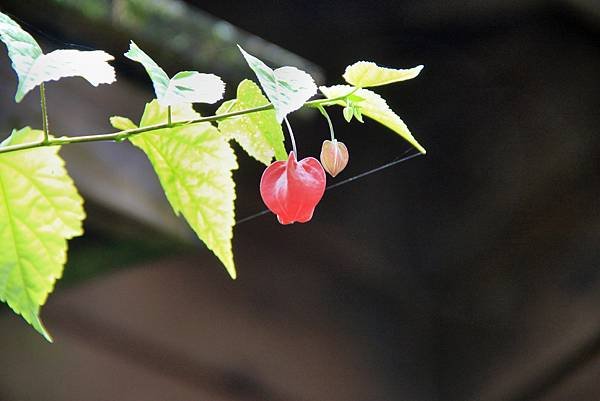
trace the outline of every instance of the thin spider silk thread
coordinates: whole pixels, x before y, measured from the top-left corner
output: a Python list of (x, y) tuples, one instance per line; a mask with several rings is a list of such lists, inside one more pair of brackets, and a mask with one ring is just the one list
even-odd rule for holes
[(48, 42), (54, 43), (56, 45), (64, 46), (72, 49), (76, 49), (90, 51), (98, 50), (97, 49), (84, 45), (73, 43), (66, 42), (40, 29), (33, 24), (26, 21), (10, 13), (3, 12), (19, 24), (22, 28), (26, 28), (29, 33), (33, 32), (43, 38)]
[[(94, 51), (100, 49), (76, 43), (66, 42), (50, 34), (46, 31), (42, 30), (32, 23), (30, 23), (14, 15), (14, 14), (3, 11), (2, 12), (18, 23), (23, 28), (30, 33), (34, 32), (35, 33), (47, 41), (59, 46), (74, 49)], [(231, 51), (231, 46), (222, 46), (211, 49), (211, 53), (213, 57), (220, 55), (224, 53), (229, 54)]]
[[(359, 179), (367, 176), (381, 171), (422, 155), (421, 153), (414, 153), (407, 156), (403, 156), (411, 150), (409, 149), (392, 161), (354, 176), (333, 184), (326, 187), (325, 191), (342, 186)], [(264, 210), (248, 216), (236, 221), (235, 226), (245, 223), (267, 214), (271, 211), (265, 208)]]

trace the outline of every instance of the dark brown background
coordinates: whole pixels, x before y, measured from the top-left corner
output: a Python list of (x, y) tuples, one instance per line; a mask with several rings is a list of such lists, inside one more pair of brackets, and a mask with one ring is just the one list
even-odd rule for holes
[[(73, 241), (66, 280), (50, 299), (43, 315), (57, 342), (50, 346), (8, 311), (0, 321), (0, 400), (373, 400), (592, 401), (600, 399), (600, 252), (599, 163), (600, 91), (600, 9), (594, 1), (426, 1), (322, 2), (258, 2), (188, 1), (193, 5), (318, 64), (327, 84), (338, 83), (344, 67), (360, 58), (399, 68), (425, 64), (420, 78), (380, 90), (428, 150), (427, 155), (327, 193), (310, 224), (282, 227), (269, 215), (236, 227), (234, 243), (239, 279), (231, 283), (214, 257), (196, 244), (190, 246), (179, 240), (188, 233), (179, 225), (156, 227), (171, 221), (156, 182), (136, 170), (148, 169), (141, 155), (111, 144), (76, 146), (63, 151), (70, 165), (89, 167), (74, 176), (88, 200), (87, 236)], [(121, 82), (94, 90), (75, 81), (49, 87), (53, 127), (72, 133), (107, 129), (106, 117), (119, 113), (138, 118), (151, 89), (142, 71), (118, 61)], [(81, 43), (119, 55), (127, 49), (127, 35), (80, 21), (68, 13), (35, 1), (4, 1), (1, 7), (57, 41)], [(343, 179), (393, 159), (409, 148), (404, 141), (372, 123), (346, 125), (337, 112), (334, 121), (340, 139), (348, 145), (352, 161)], [(0, 118), (5, 131), (17, 123), (37, 124), (37, 101), (32, 94), (19, 110), (11, 103), (15, 79), (3, 52)], [(237, 216), (243, 217), (263, 208), (256, 187), (262, 168), (239, 152)], [(317, 113), (293, 121), (303, 154), (315, 154), (328, 129)], [(163, 57), (168, 68), (182, 69), (177, 58)]]

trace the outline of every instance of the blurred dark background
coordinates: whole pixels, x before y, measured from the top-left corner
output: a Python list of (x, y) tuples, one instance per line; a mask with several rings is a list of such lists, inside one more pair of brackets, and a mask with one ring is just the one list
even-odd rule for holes
[[(48, 85), (51, 129), (69, 135), (109, 131), (108, 116), (119, 114), (138, 120), (152, 89), (143, 69), (121, 57), (132, 38), (171, 73), (190, 68), (220, 74), (228, 84), (227, 97), (232, 97), (239, 79), (253, 77), (234, 47), (237, 42), (273, 66), (292, 64), (310, 71), (320, 84), (339, 84), (345, 66), (362, 59), (393, 67), (426, 66), (417, 79), (378, 89), (427, 149), (428, 154), (327, 192), (309, 225), (280, 226), (272, 214), (258, 218), (235, 228), (234, 248), (239, 277), (235, 282), (171, 212), (145, 157), (127, 144), (106, 143), (68, 146), (62, 152), (87, 204), (86, 236), (71, 241), (66, 273), (42, 313), (56, 343), (50, 345), (5, 307), (0, 315), (0, 400), (139, 400), (386, 401), (390, 400), (589, 401), (600, 400), (600, 186), (598, 182), (600, 167), (600, 4), (595, 0), (298, 2), (274, 1), (248, 2), (157, 0), (3, 0), (0, 9), (17, 19), (48, 51), (55, 48), (104, 49), (117, 57), (118, 83), (95, 89), (76, 79)], [(345, 124), (340, 110), (331, 110), (338, 138), (349, 146), (350, 165), (338, 181), (400, 157), (410, 146), (399, 137), (372, 122)], [(3, 48), (0, 57), (0, 126), (4, 133), (23, 125), (41, 126), (37, 96), (31, 93), (18, 107), (12, 101), (17, 83)], [(239, 150), (237, 215), (241, 218), (263, 209), (257, 185), (263, 168)], [(291, 116), (301, 155), (316, 155), (328, 132), (326, 122), (314, 111)]]

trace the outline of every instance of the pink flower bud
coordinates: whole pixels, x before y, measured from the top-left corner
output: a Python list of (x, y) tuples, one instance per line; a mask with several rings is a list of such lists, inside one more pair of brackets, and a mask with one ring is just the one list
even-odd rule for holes
[(324, 194), (326, 181), (325, 173), (319, 161), (312, 157), (305, 158), (298, 162), (293, 151), (289, 153), (288, 161), (276, 161), (266, 168), (261, 178), (260, 189), (261, 196), (266, 206), (277, 215), (278, 221), (282, 224), (290, 224), (296, 222), (306, 222), (311, 219), (316, 206)]
[(320, 157), (321, 162), (325, 170), (333, 177), (339, 174), (347, 165), (349, 158), (348, 150), (344, 144), (345, 143), (339, 142), (335, 139), (331, 140), (326, 140), (323, 142)]

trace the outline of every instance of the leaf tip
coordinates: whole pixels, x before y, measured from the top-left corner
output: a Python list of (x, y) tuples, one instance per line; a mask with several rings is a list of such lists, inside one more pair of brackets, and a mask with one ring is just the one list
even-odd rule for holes
[(53, 339), (52, 337), (46, 329), (44, 325), (39, 317), (39, 315), (35, 314), (32, 319), (31, 324), (49, 343), (53, 343)]
[(241, 53), (244, 58), (248, 64), (250, 64), (254, 57), (243, 49), (238, 43), (237, 46)]
[(419, 154), (425, 155), (427, 153), (426, 149), (422, 146), (415, 140), (416, 141), (412, 142), (413, 146), (421, 153)]
[(109, 119), (110, 123), (114, 128), (123, 131), (137, 128), (139, 127), (135, 124), (129, 119), (125, 117), (117, 116), (111, 116)]
[(213, 249), (213, 251), (226, 270), (232, 280), (236, 280), (237, 276), (237, 273), (233, 259), (233, 255), (230, 248), (225, 254), (221, 253), (215, 253)]
[(139, 48), (132, 39), (131, 41), (130, 39), (129, 45), (129, 49), (124, 54), (124, 56), (131, 59), (132, 56), (134, 51), (139, 50)]
[(53, 337), (46, 331), (43, 334), (42, 332), (43, 337), (50, 343), (54, 343)]

